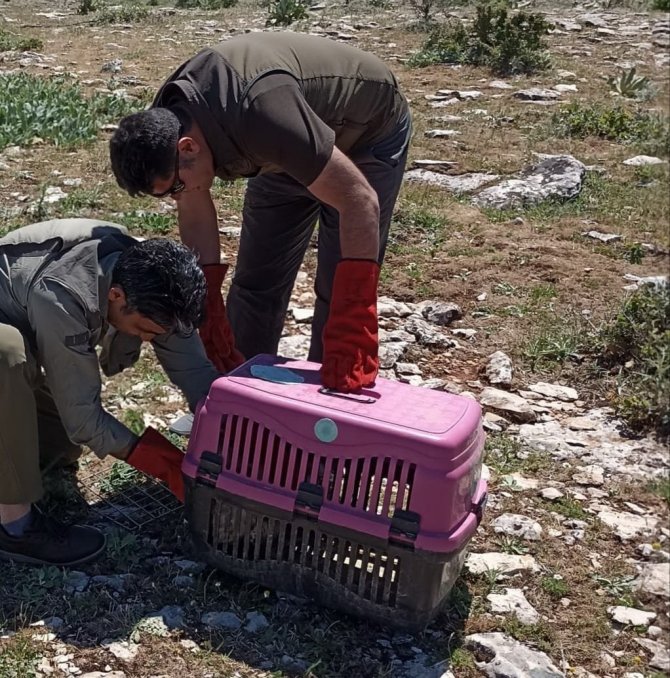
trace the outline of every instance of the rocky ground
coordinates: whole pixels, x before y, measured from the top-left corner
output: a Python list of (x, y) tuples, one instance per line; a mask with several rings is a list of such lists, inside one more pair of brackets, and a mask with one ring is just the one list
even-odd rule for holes
[[(633, 64), (652, 81), (654, 94), (642, 107), (668, 114), (669, 17), (632, 6), (606, 9), (596, 4), (536, 6), (555, 26), (549, 38), (553, 67), (539, 76), (499, 79), (483, 68), (433, 66), (414, 70), (405, 63), (425, 38), (410, 7), (352, 3), (314, 6), (307, 20), (293, 27), (360, 45), (390, 61), (411, 101), (415, 125), (410, 167), (396, 213), (379, 302), (382, 376), (478, 399), (485, 411), (490, 499), (463, 572), (443, 613), (423, 633), (411, 635), (371, 625), (290, 595), (231, 578), (195, 560), (181, 510), (161, 490), (112, 464), (83, 459), (76, 478), (65, 472), (50, 479), (48, 501), (52, 509), (97, 524), (109, 534), (106, 557), (82, 571), (0, 565), (0, 676), (78, 676), (115, 678), (197, 676), (351, 676), (407, 678), (588, 676), (646, 678), (670, 674), (670, 539), (667, 448), (652, 437), (632, 436), (615, 412), (616, 376), (582, 355), (575, 336), (601, 327), (629, 289), (668, 274), (669, 210), (667, 152), (599, 138), (562, 138), (553, 127), (552, 114), (570, 101), (593, 107), (613, 102), (606, 78)], [(19, 72), (72, 79), (85, 90), (143, 102), (171, 69), (202, 46), (244, 30), (264, 28), (267, 10), (251, 3), (216, 12), (177, 10), (160, 2), (142, 22), (126, 20), (101, 26), (76, 13), (78, 2), (5, 4), (4, 28), (42, 39), (42, 49), (0, 52), (0, 75)], [(176, 235), (172, 205), (125, 197), (113, 183), (105, 154), (110, 122), (105, 122), (92, 143), (63, 149), (35, 136), (0, 152), (1, 229), (51, 216), (96, 216), (121, 221), (141, 235)], [(185, 407), (147, 350), (134, 371), (104, 383), (106, 403), (128, 426), (165, 428)], [(280, 352), (289, 357), (305, 357), (311, 315), (314, 250), (297, 279)], [(244, 185), (216, 186), (224, 258), (234, 263)], [(80, 494), (99, 511), (89, 512)]]

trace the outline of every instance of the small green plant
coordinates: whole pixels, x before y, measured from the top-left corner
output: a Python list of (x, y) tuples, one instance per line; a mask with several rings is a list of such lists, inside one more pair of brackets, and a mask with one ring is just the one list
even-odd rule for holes
[(573, 498), (568, 496), (565, 496), (552, 503), (552, 509), (556, 512), (570, 519), (586, 521), (591, 519), (591, 516), (585, 511), (580, 502)]
[(425, 25), (430, 24), (433, 20), (434, 12), (439, 9), (443, 8), (447, 3), (443, 0), (409, 0), (409, 3), (420, 21)]
[(120, 530), (115, 530), (107, 535), (106, 553), (108, 558), (119, 568), (127, 570), (141, 562), (144, 556), (145, 549), (143, 548), (134, 534)]
[(558, 600), (567, 596), (569, 592), (569, 587), (563, 579), (558, 579), (553, 576), (547, 576), (542, 578), (541, 583), (541, 588), (551, 597)]
[(641, 264), (645, 255), (645, 250), (642, 245), (638, 242), (630, 244), (624, 247), (623, 258), (627, 261), (632, 264)]
[(97, 0), (80, 0), (77, 10), (78, 15), (86, 15), (95, 11), (96, 11), (98, 5)]
[(271, 0), (269, 7), (269, 16), (266, 23), (269, 26), (289, 26), (295, 22), (307, 18), (308, 14), (306, 4), (301, 0)]
[(43, 46), (42, 42), (39, 38), (26, 37), (12, 33), (0, 28), (0, 52), (9, 51), (17, 51), (21, 52), (35, 50), (41, 50)]
[(635, 67), (623, 70), (618, 76), (609, 78), (608, 82), (612, 91), (616, 94), (626, 98), (637, 99), (645, 97), (650, 92), (651, 83), (649, 78), (637, 75)]
[(155, 235), (166, 235), (175, 229), (177, 225), (175, 217), (171, 215), (152, 212), (138, 211), (126, 213), (120, 218), (120, 222), (130, 230), (134, 232), (149, 233)]
[(111, 468), (109, 473), (100, 480), (100, 489), (102, 493), (109, 494), (116, 493), (136, 484), (142, 479), (142, 475), (130, 465), (120, 461), (116, 461)]
[(174, 7), (189, 9), (198, 9), (210, 11), (229, 8), (235, 6), (239, 0), (177, 0)]
[(40, 654), (33, 646), (28, 639), (22, 637), (17, 639), (12, 639), (0, 646), (0, 675), (3, 678), (29, 678), (35, 676), (37, 664), (40, 658)]
[(644, 286), (627, 297), (615, 317), (601, 329), (598, 339), (599, 360), (605, 367), (619, 369), (617, 410), (633, 431), (641, 431), (654, 429), (663, 437), (670, 435), (670, 285)]
[(524, 356), (529, 362), (533, 369), (542, 365), (562, 363), (571, 358), (577, 356), (580, 345), (580, 337), (574, 329), (561, 326), (542, 329), (527, 342), (524, 349)]
[(628, 605), (633, 605), (632, 595), (633, 583), (636, 577), (633, 575), (621, 575), (608, 577), (594, 574), (593, 579), (606, 593), (616, 599), (623, 604)]
[[(4, 95), (0, 100), (0, 151), (8, 145), (29, 145), (35, 137), (68, 148), (89, 143), (96, 138), (101, 124), (117, 120), (119, 115), (137, 110), (137, 105), (111, 95), (107, 96), (98, 95), (91, 98), (85, 97), (79, 86), (70, 83), (62, 78), (43, 78), (24, 73), (0, 75), (0, 89)], [(69, 124), (62, 124), (65, 119)]]
[(449, 660), (450, 668), (456, 670), (460, 669), (463, 670), (476, 671), (476, 664), (475, 659), (471, 652), (461, 647), (456, 647), (451, 653)]
[(670, 151), (670, 126), (667, 119), (664, 115), (641, 110), (637, 110), (621, 105), (610, 107), (602, 105), (583, 104), (575, 101), (563, 107), (552, 115), (550, 131), (554, 136), (579, 138), (598, 137), (622, 143), (632, 143), (650, 152), (667, 155)]
[(666, 477), (664, 478), (658, 479), (651, 481), (648, 485), (648, 489), (655, 494), (659, 496), (670, 506), (670, 477)]
[(652, 0), (652, 9), (656, 10), (665, 11), (670, 11), (670, 0)]
[(93, 23), (97, 25), (104, 25), (118, 23), (134, 23), (142, 21), (149, 16), (149, 9), (144, 5), (132, 2), (121, 5), (105, 6), (97, 10)]
[(104, 197), (100, 186), (96, 186), (91, 189), (81, 188), (77, 188), (71, 191), (63, 200), (58, 203), (58, 215), (64, 217), (72, 217), (81, 216), (83, 211), (95, 209), (102, 206)]
[(529, 74), (548, 68), (550, 61), (546, 44), (543, 38), (551, 27), (540, 14), (523, 12), (510, 14), (504, 5), (491, 3), (478, 5), (473, 25), (468, 29), (459, 21), (438, 25), (433, 29), (419, 52), (409, 60), (411, 66), (424, 66), (437, 63), (457, 63), (488, 67), (497, 75), (507, 75), (522, 73)]
[(522, 555), (528, 553), (528, 548), (520, 539), (505, 534), (497, 543), (500, 550), (506, 553), (516, 555)]

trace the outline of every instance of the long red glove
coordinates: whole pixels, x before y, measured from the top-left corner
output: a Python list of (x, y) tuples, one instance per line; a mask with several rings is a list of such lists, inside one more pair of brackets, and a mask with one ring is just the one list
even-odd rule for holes
[(323, 386), (343, 392), (351, 392), (374, 384), (379, 365), (378, 352), (377, 288), (380, 268), (376, 261), (366, 260), (346, 259), (337, 264), (331, 298), (329, 316), (323, 332), (324, 357), (321, 372)]
[(227, 373), (244, 362), (244, 357), (235, 347), (235, 339), (227, 318), (226, 311), (221, 289), (228, 267), (224, 264), (212, 264), (203, 266), (207, 285), (206, 310), (205, 321), (199, 329), (200, 337), (204, 345), (208, 357), (220, 372)]
[(148, 427), (143, 434), (125, 461), (138, 470), (166, 483), (171, 492), (183, 503), (184, 499), (184, 484), (181, 469), (184, 454), (168, 440), (152, 427)]

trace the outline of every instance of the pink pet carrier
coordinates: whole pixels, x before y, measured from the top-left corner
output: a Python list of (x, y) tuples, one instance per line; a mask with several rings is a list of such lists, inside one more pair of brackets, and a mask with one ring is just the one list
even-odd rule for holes
[(481, 520), (487, 485), (480, 477), (484, 441), (479, 404), (467, 398), (382, 379), (358, 396), (334, 393), (321, 388), (317, 364), (260, 355), (215, 382), (197, 414), (184, 464), (187, 515), (194, 541), (202, 557), (223, 570), (284, 591), (308, 595), (324, 604), (396, 626), (415, 629), (425, 626), (438, 611), (460, 571), (468, 543)]

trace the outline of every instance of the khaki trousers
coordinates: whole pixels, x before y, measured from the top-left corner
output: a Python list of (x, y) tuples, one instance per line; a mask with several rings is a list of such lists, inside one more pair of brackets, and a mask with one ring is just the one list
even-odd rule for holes
[(35, 369), (30, 363), (26, 342), (19, 330), (10, 325), (0, 323), (0, 504), (12, 504), (31, 503), (40, 499), (43, 492), (41, 470), (61, 462), (74, 461), (81, 453), (81, 447), (72, 443), (65, 432), (52, 397), (43, 381), (34, 375)]

